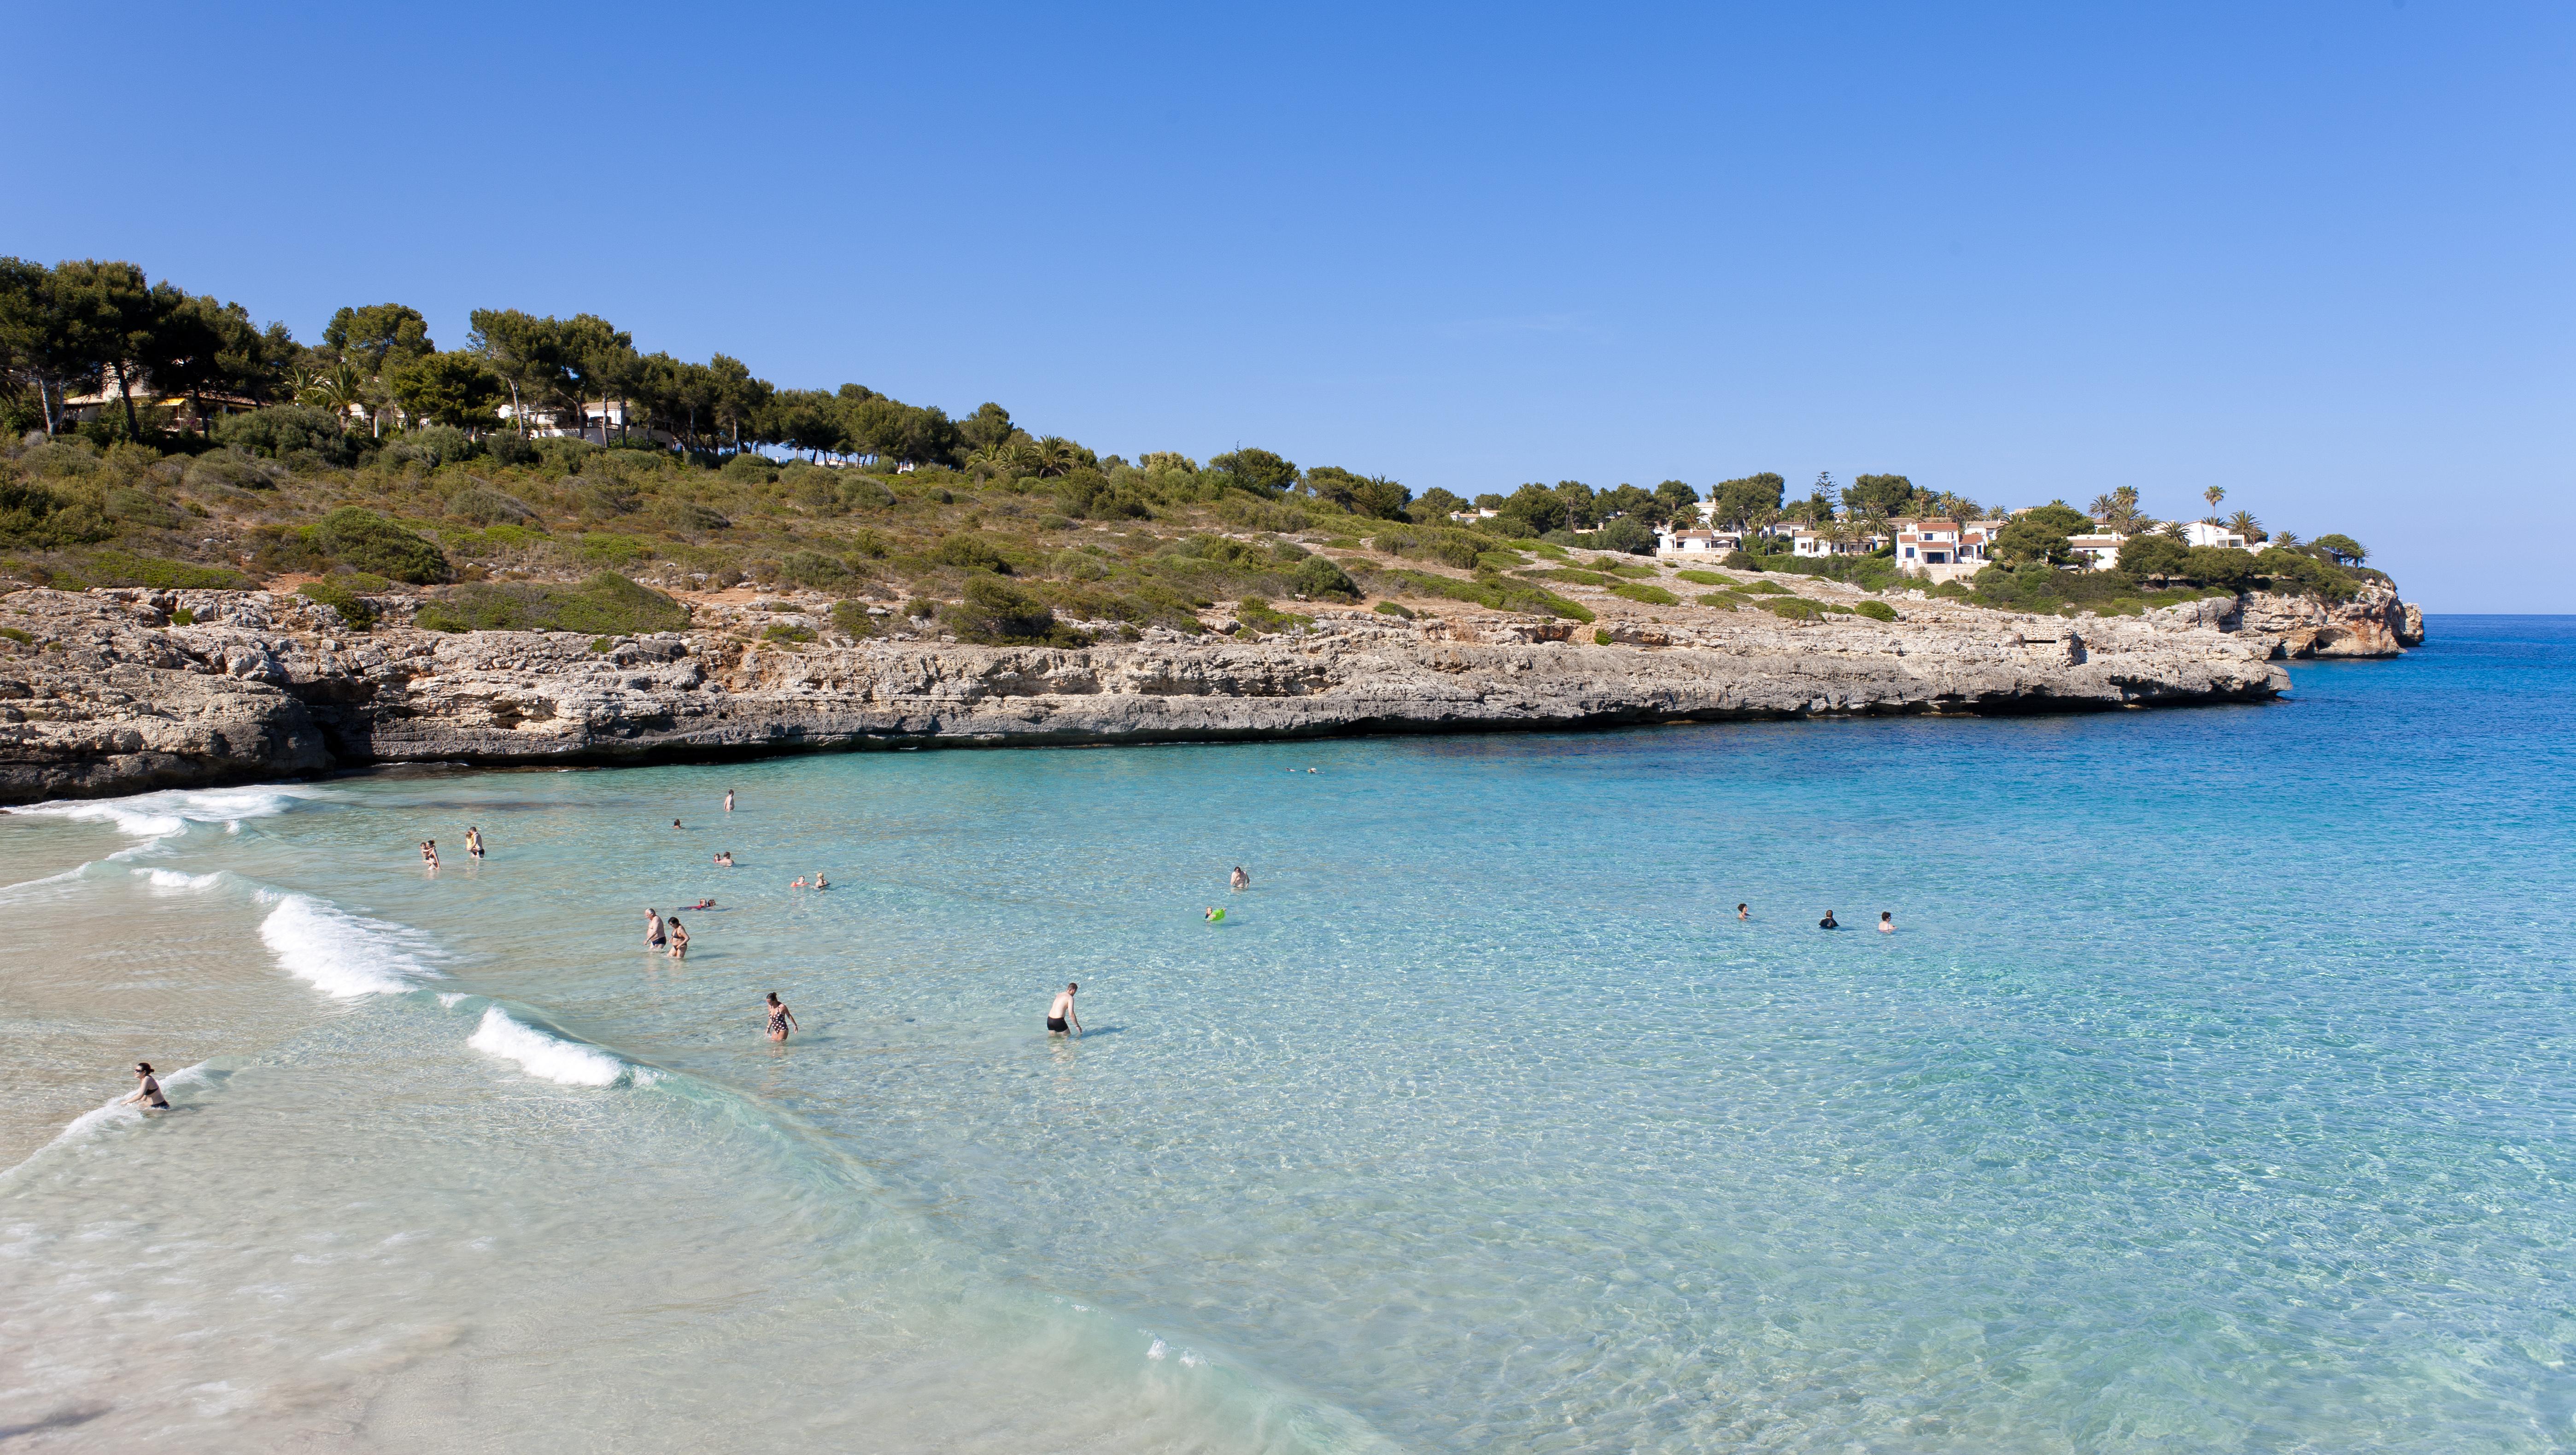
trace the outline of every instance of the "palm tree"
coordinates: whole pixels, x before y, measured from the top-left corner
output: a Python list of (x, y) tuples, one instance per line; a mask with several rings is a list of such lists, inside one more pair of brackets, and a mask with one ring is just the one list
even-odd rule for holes
[(2085, 511), (2109, 532), (2126, 535), (2144, 518), (2139, 508), (2139, 496), (2135, 487), (2123, 486), (2096, 497)]
[(297, 403), (338, 415), (345, 420), (352, 410), (368, 412), (371, 380), (351, 362), (342, 359), (323, 371), (309, 371), (299, 378), (295, 398)]
[(2260, 543), (2266, 538), (2257, 518), (2248, 511), (2241, 509), (2226, 520), (2226, 528), (2242, 537), (2249, 543)]
[(1062, 476), (1080, 464), (1079, 447), (1067, 438), (1049, 435), (1038, 441), (1031, 449), (1033, 460), (1038, 474), (1044, 477)]
[(2301, 539), (2295, 532), (2283, 531), (2272, 538), (2272, 543), (2284, 549), (2293, 549), (2301, 545)]
[(2217, 506), (2225, 498), (2226, 492), (2222, 486), (2211, 485), (2203, 492), (2204, 498), (2208, 503), (2212, 513), (2208, 518), (2209, 522), (2215, 524), (2217, 520), (2216, 513)]

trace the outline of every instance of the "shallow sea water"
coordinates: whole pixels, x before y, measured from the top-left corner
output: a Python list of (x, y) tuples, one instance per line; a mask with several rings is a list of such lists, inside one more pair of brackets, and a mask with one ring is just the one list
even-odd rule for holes
[[(0, 820), (0, 897), (20, 929), (0, 961), (0, 1348), (0, 1434), (24, 1449), (672, 1449), (2280, 1451), (2564, 1449), (2576, 1444), (2571, 917), (2576, 875), (2576, 621), (2437, 617), (2432, 645), (2396, 663), (2295, 664), (2296, 700), (2279, 706), (2059, 719), (1834, 722), (1559, 735), (819, 758), (613, 772), (404, 774), (63, 807)], [(642, 912), (708, 896), (684, 964), (641, 949)], [(169, 1115), (100, 1111), (137, 1055), (173, 1072)], [(1050, 991), (1076, 978), (1089, 1035), (1070, 1045), (1038, 1030)], [(807, 1028), (783, 1048), (760, 1038), (759, 994), (777, 989)], [(426, 875), (412, 845), (436, 835), (448, 867)], [(463, 863), (468, 822), (494, 852)]]

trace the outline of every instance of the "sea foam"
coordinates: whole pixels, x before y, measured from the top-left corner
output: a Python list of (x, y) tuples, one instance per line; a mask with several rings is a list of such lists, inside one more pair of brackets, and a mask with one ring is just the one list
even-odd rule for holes
[(646, 1085), (655, 1080), (653, 1074), (595, 1046), (570, 1040), (520, 1021), (496, 1005), (486, 1009), (477, 1030), (468, 1038), (468, 1045), (491, 1056), (516, 1063), (531, 1076), (569, 1086), (607, 1087), (619, 1084)]
[(104, 800), (58, 800), (14, 810), (15, 814), (111, 824), (123, 833), (143, 839), (161, 839), (184, 832), (191, 823), (222, 823), (234, 826), (245, 820), (268, 817), (289, 811), (298, 801), (319, 795), (312, 789), (254, 788), (171, 790)]
[(335, 997), (352, 998), (370, 994), (399, 994), (418, 988), (422, 981), (442, 977), (424, 961), (430, 952), (428, 937), (407, 927), (358, 915), (306, 894), (266, 890), (262, 895), (277, 905), (262, 924), (260, 935), (283, 969)]

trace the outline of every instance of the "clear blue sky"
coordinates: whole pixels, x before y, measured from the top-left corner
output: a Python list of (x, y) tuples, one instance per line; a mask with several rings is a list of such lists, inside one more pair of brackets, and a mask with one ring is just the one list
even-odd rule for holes
[(453, 347), (476, 305), (608, 315), (648, 350), (733, 353), (781, 385), (860, 383), (959, 413), (998, 399), (1026, 426), (1124, 454), (1251, 445), (1471, 495), (1532, 480), (1635, 481), (1886, 471), (2011, 506), (2135, 485), (2153, 510), (2193, 514), (2210, 482), (2274, 527), (2356, 535), (2432, 610), (2575, 611), (2576, 6), (2359, 1), (2333, 5), (1566, 7), (573, 6), (15, 8), (0, 104), (0, 253), (123, 258), (313, 336), (342, 303), (410, 302)]

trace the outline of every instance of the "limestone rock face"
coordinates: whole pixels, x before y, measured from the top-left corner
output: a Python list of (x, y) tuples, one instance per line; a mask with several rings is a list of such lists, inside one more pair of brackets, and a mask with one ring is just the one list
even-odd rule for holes
[(1848, 615), (1802, 624), (1748, 611), (1693, 625), (1620, 623), (1609, 646), (1556, 622), (1490, 615), (1414, 623), (1358, 613), (1325, 617), (1305, 632), (1253, 641), (1150, 630), (1141, 641), (1064, 650), (874, 640), (797, 648), (715, 630), (623, 639), (598, 652), (589, 638), (559, 633), (432, 634), (398, 624), (353, 634), (329, 608), (263, 592), (22, 591), (0, 600), (0, 624), (29, 638), (0, 640), (0, 802), (300, 775), (339, 766), (408, 761), (600, 763), (884, 746), (1058, 744), (1507, 729), (1882, 713), (2037, 713), (2272, 700), (2289, 687), (2273, 635), (2220, 629), (2222, 616), (2069, 621), (1992, 613), (1883, 623)]
[(2372, 582), (2349, 602), (2327, 603), (2316, 598), (2253, 592), (2243, 595), (2239, 630), (2279, 639), (2279, 655), (2298, 658), (2382, 658), (2400, 655), (2403, 649), (2423, 642), (2422, 610), (2400, 600), (2394, 588)]

